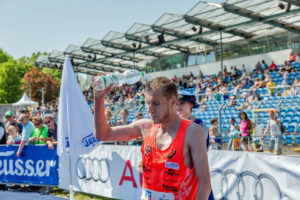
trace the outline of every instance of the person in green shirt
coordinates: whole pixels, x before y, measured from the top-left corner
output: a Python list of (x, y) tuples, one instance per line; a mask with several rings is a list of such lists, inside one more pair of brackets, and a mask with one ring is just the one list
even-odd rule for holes
[(48, 127), (43, 124), (43, 121), (41, 117), (38, 116), (33, 118), (33, 122), (35, 126), (35, 128), (29, 140), (30, 144), (46, 144), (47, 142), (47, 137)]

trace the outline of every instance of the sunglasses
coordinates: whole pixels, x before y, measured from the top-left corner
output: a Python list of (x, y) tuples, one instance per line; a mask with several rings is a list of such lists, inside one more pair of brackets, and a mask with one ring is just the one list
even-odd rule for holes
[(45, 121), (45, 124), (48, 124), (52, 121)]
[(27, 118), (22, 118), (18, 120), (21, 122), (27, 120), (25, 119)]
[(6, 116), (6, 119), (8, 119), (12, 117), (13, 116)]
[(41, 123), (34, 123), (35, 126), (39, 125)]

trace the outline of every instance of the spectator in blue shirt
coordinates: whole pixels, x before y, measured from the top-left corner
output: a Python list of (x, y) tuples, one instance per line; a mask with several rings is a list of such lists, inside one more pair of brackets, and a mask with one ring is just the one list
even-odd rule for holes
[(17, 156), (21, 156), (22, 149), (24, 148), (25, 144), (29, 144), (29, 139), (33, 132), (35, 128), (32, 122), (29, 121), (29, 117), (25, 114), (21, 114), (19, 118), (19, 121), (23, 127), (23, 128), (21, 136), (22, 137), (21, 141), (17, 154)]

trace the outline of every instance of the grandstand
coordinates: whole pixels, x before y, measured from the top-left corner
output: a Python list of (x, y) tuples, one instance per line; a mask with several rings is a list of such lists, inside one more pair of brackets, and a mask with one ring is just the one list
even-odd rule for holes
[[(298, 93), (290, 95), (287, 93), (296, 78), (300, 80), (300, 62), (296, 62), (291, 64), (296, 72), (290, 73), (289, 75), (288, 86), (280, 86), (283, 80), (282, 75), (279, 75), (278, 72), (269, 72), (272, 78), (279, 87), (276, 88), (275, 96), (269, 96), (267, 88), (258, 88), (256, 92), (260, 95), (261, 101), (250, 102), (252, 109), (248, 110), (244, 110), (251, 119), (255, 119), (256, 124), (259, 124), (258, 128), (264, 130), (266, 127), (269, 116), (267, 112), (260, 112), (254, 115), (253, 110), (266, 109), (272, 109), (276, 110), (278, 116), (279, 116), (284, 128), (285, 133), (282, 137), (287, 145), (300, 145), (300, 94), (298, 89)], [(234, 118), (238, 124), (240, 123), (238, 107), (245, 102), (245, 98), (240, 97), (236, 100), (237, 104), (234, 106), (229, 106), (230, 99), (223, 99), (207, 101), (207, 94), (206, 96), (204, 89), (199, 95), (206, 100), (207, 109), (205, 111), (201, 111), (201, 107), (193, 110), (193, 114), (195, 117), (203, 119), (207, 126), (211, 126), (210, 120), (216, 117), (219, 121), (219, 132), (222, 133), (222, 138), (225, 144), (228, 143), (229, 139), (228, 133), (230, 128), (229, 119)], [(126, 107), (130, 109), (128, 119), (129, 123), (135, 121), (135, 113), (141, 108), (134, 103), (132, 105)], [(178, 88), (192, 93), (196, 91), (196, 86), (184, 89), (182, 86)], [(233, 87), (228, 89), (227, 94), (229, 96), (234, 96), (235, 94)], [(149, 118), (146, 108), (142, 108), (143, 117)], [(241, 90), (245, 90), (249, 93), (249, 88), (251, 85)], [(120, 116), (116, 115), (115, 120), (121, 120)], [(212, 82), (212, 85), (216, 86), (218, 82)], [(263, 140), (267, 143), (269, 137), (267, 137)], [(215, 98), (219, 93), (214, 93)], [(295, 87), (300, 88), (299, 84)], [(281, 68), (279, 64), (277, 68)], [(259, 76), (255, 73), (255, 77)], [(218, 75), (214, 75), (211, 77), (215, 77)], [(261, 136), (260, 134), (255, 137)], [(207, 76), (203, 78), (209, 77)]]
[[(199, 103), (202, 98), (207, 108), (204, 112), (201, 108), (193, 111), (193, 115), (203, 119), (209, 127), (211, 118), (217, 118), (219, 122), (219, 130), (226, 144), (229, 139), (226, 134), (229, 129), (229, 119), (233, 117), (239, 122), (239, 108), (246, 100), (241, 94), (250, 95), (254, 90), (259, 99), (250, 102), (251, 109), (245, 110), (248, 116), (253, 119), (260, 129), (265, 129), (268, 116), (266, 112), (254, 112), (254, 110), (267, 109), (275, 109), (283, 124), (285, 132), (283, 138), (287, 144), (300, 144), (300, 126), (300, 110), (299, 82), (295, 84), (295, 80), (300, 79), (300, 64), (299, 60), (300, 46), (300, 5), (297, 1), (289, 0), (280, 1), (286, 7), (278, 6), (279, 0), (229, 0), (222, 4), (200, 2), (183, 15), (178, 14), (166, 13), (151, 25), (135, 23), (124, 33), (111, 31), (101, 40), (89, 38), (81, 45), (70, 44), (64, 51), (55, 50), (49, 55), (42, 55), (37, 58), (36, 64), (41, 67), (47, 67), (61, 69), (66, 55), (70, 57), (75, 71), (92, 75), (102, 72), (124, 71), (126, 69), (136, 69), (150, 73), (154, 77), (163, 75), (170, 78), (174, 77), (179, 88), (198, 95)], [(141, 85), (131, 87), (132, 91), (125, 91), (126, 95), (122, 95), (123, 89), (116, 90), (109, 98), (107, 104), (113, 109), (114, 121), (120, 120), (119, 111), (125, 105), (129, 110), (128, 122), (133, 122), (136, 111), (142, 111), (144, 117), (149, 117), (145, 108), (140, 107), (139, 103), (133, 102), (133, 95), (137, 102), (142, 92)], [(264, 76), (264, 84), (269, 81), (265, 79), (269, 76), (276, 85), (275, 94), (271, 97), (266, 86), (252, 89), (255, 78), (260, 78)], [(261, 75), (254, 69), (262, 59), (265, 66), (274, 61), (279, 71), (269, 72), (263, 68)], [(297, 57), (297, 62), (290, 62), (293, 70), (286, 74), (280, 70), (284, 68), (289, 64), (288, 60), (291, 52)], [(206, 87), (209, 81), (213, 89), (212, 98), (207, 99)], [(199, 84), (197, 78), (200, 70), (203, 74), (204, 83)], [(236, 96), (236, 105), (231, 106), (229, 97)], [(234, 76), (226, 75), (225, 66), (227, 71), (234, 72), (228, 67), (235, 68)], [(243, 76), (248, 76), (247, 86), (240, 83), (245, 80)], [(219, 86), (219, 78), (223, 84)], [(130, 98), (126, 93), (133, 94)], [(190, 73), (194, 74), (191, 79)]]

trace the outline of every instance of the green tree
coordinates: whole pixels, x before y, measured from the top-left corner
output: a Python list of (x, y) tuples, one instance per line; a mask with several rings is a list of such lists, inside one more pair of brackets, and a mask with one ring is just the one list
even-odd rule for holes
[(42, 71), (47, 74), (54, 78), (58, 83), (61, 83), (62, 71), (62, 70), (47, 68), (43, 68)]
[(5, 52), (0, 48), (0, 64), (6, 62), (11, 59), (13, 58), (11, 57)]
[(0, 67), (0, 103), (12, 103), (16, 101), (21, 97), (22, 93), (20, 89), (21, 83), (21, 78), (25, 75), (21, 73), (23, 73), (20, 69), (16, 61), (12, 60), (9, 60), (9, 61), (2, 63)]

